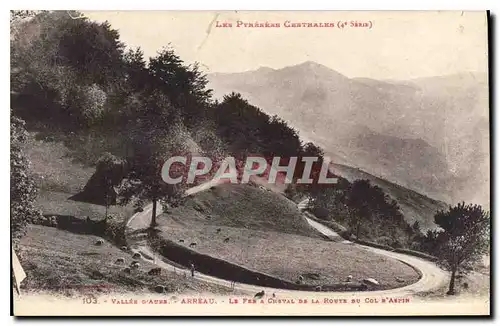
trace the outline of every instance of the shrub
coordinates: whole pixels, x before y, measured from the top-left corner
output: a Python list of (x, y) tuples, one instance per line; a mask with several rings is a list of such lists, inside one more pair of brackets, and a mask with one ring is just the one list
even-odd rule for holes
[(115, 244), (119, 245), (123, 245), (126, 243), (125, 236), (125, 224), (123, 223), (113, 221), (111, 222), (108, 220), (105, 231), (105, 236), (112, 240)]
[(326, 208), (320, 207), (316, 207), (312, 209), (312, 213), (317, 217), (323, 220), (329, 220), (329, 212)]
[(389, 245), (394, 248), (402, 248), (403, 246), (400, 240), (398, 239), (394, 239)]
[(55, 216), (39, 216), (31, 221), (33, 224), (51, 227), (57, 227), (58, 225), (57, 217)]
[(125, 236), (126, 224), (126, 220), (119, 219), (112, 215), (108, 215), (108, 216), (105, 220), (97, 221), (99, 222), (90, 221), (93, 234), (104, 237), (114, 243), (118, 246), (125, 246), (126, 244)]
[(409, 248), (410, 250), (414, 250), (418, 251), (420, 248), (420, 243), (418, 241), (413, 241), (409, 246)]
[(83, 86), (76, 84), (69, 86), (69, 89), (65, 90), (61, 99), (62, 105), (66, 106), (76, 119), (88, 126), (93, 124), (98, 121), (103, 116), (107, 97), (106, 93), (97, 85), (93, 84), (89, 86)]
[(394, 241), (390, 237), (386, 236), (381, 236), (375, 239), (375, 241), (376, 243), (387, 246), (392, 246), (392, 245)]

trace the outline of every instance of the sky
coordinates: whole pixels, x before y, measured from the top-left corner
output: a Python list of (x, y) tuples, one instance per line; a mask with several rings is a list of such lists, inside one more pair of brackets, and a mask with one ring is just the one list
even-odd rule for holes
[[(478, 72), (487, 72), (487, 21), (485, 12), (460, 11), (400, 12), (305, 11), (301, 12), (271, 11), (238, 12), (234, 11), (211, 12), (133, 11), (83, 11), (85, 15), (92, 20), (109, 21), (113, 28), (119, 30), (122, 41), (129, 47), (141, 47), (147, 57), (154, 56), (161, 48), (170, 44), (185, 63), (199, 62), (204, 72), (238, 72), (258, 69), (260, 67), (270, 67), (276, 69), (309, 61), (314, 61), (329, 67), (349, 77), (362, 77), (378, 79), (408, 79), (431, 76), (452, 74), (469, 71)], [(334, 23), (336, 27), (310, 28), (287, 28), (283, 27), (285, 20), (292, 23), (305, 22), (317, 23), (322, 22)], [(281, 23), (281, 28), (266, 28), (236, 27), (237, 21), (248, 23)], [(349, 22), (367, 23), (371, 28), (338, 27), (337, 22)], [(231, 23), (233, 27), (221, 28), (223, 22)]]

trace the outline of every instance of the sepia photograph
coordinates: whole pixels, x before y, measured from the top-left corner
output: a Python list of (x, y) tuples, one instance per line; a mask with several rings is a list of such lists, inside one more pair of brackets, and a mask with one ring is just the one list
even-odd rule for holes
[(489, 33), (491, 18), (488, 11), (159, 11), (10, 10), (10, 206), (12, 315), (21, 316), (490, 316), (491, 201)]

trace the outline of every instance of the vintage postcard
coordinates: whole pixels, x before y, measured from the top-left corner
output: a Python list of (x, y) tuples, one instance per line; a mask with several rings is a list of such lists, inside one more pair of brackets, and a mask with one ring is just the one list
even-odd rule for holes
[(12, 313), (17, 316), (208, 316), (389, 316), (490, 315), (490, 106), (488, 72), (488, 13), (484, 11), (77, 11), (12, 10), (10, 18), (10, 136), (12, 267)]

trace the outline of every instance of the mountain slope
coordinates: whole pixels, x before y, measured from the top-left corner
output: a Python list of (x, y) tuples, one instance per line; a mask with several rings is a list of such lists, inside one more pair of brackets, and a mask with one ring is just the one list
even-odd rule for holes
[(287, 121), (298, 130), (304, 139), (313, 141), (322, 146), (335, 162), (358, 167), (428, 195), (451, 203), (463, 200), (472, 201), (489, 206), (489, 180), (488, 83), (486, 74), (476, 73), (466, 73), (449, 76), (424, 78), (410, 81), (382, 81), (364, 78), (349, 78), (325, 66), (312, 62), (305, 63), (280, 69), (262, 68), (249, 72), (229, 74), (212, 74), (208, 76), (216, 98), (233, 91), (240, 93), (252, 103), (272, 115), (276, 114)]
[(332, 163), (331, 166), (332, 172), (352, 182), (356, 180), (365, 179), (369, 180), (372, 184), (380, 187), (392, 198), (398, 202), (405, 219), (410, 225), (418, 221), (422, 230), (432, 229), (436, 228), (434, 221), (434, 215), (439, 210), (446, 210), (449, 206), (442, 201), (438, 201), (406, 188), (370, 174), (362, 170), (344, 165)]

